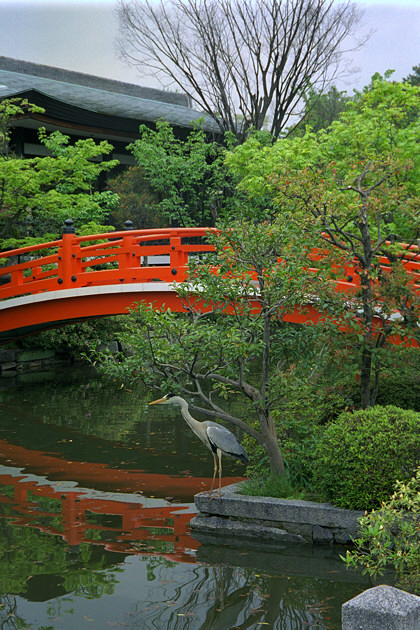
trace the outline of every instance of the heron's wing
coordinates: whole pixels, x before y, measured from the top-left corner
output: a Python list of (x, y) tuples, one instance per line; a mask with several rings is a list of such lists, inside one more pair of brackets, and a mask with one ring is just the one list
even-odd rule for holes
[(240, 459), (245, 462), (249, 461), (248, 457), (245, 450), (234, 435), (228, 429), (216, 424), (212, 424), (207, 426), (206, 430), (209, 441), (214, 451), (218, 449), (223, 453), (234, 457)]

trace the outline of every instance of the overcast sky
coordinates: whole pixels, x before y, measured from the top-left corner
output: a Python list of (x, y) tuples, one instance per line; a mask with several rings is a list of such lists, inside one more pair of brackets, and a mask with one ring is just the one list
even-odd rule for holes
[[(157, 85), (153, 79), (141, 76), (117, 57), (115, 50), (115, 38), (118, 27), (114, 9), (117, 0), (16, 0), (0, 0), (0, 55), (83, 72), (109, 78), (146, 85)], [(408, 75), (414, 65), (420, 64), (420, 0), (355, 0), (364, 11), (364, 31), (374, 30), (368, 42), (360, 52), (351, 54), (353, 65), (360, 68), (360, 72), (339, 85), (340, 89), (346, 89), (351, 93), (354, 87), (360, 88), (366, 85), (374, 72), (382, 73), (391, 68), (396, 70), (394, 77), (400, 79)]]

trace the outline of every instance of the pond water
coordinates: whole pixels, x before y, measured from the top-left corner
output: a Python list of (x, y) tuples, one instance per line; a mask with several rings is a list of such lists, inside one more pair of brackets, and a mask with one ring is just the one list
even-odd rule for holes
[[(296, 630), (311, 628), (330, 630), (340, 629), (341, 604), (371, 585), (358, 573), (347, 571), (338, 556), (344, 549), (290, 545), (275, 548), (239, 541), (237, 546), (227, 546), (221, 537), (202, 538), (191, 535), (188, 524), (195, 511), (192, 495), (210, 486), (213, 463), (211, 455), (189, 430), (176, 408), (146, 405), (158, 394), (103, 384), (90, 369), (74, 367), (19, 377), (19, 381), (0, 379), (0, 629), (61, 629), (66, 630), (119, 628), (167, 630), (188, 628), (216, 630), (265, 628)], [(224, 460), (224, 484), (235, 482), (245, 472), (241, 464)]]

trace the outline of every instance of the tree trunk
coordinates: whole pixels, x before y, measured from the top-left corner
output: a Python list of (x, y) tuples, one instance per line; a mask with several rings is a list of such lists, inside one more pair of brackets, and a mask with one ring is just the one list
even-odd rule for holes
[(271, 473), (281, 475), (285, 475), (285, 470), (283, 457), (280, 450), (277, 438), (274, 436), (269, 438), (264, 444), (265, 449), (268, 455), (270, 462), (270, 469)]
[(263, 444), (269, 458), (270, 464), (270, 469), (273, 474), (285, 475), (284, 461), (279, 445), (274, 421), (270, 413), (266, 414), (262, 410), (259, 414), (259, 422), (263, 439)]
[(264, 441), (264, 446), (269, 458), (271, 474), (285, 475), (284, 461), (279, 447), (274, 420), (270, 412), (268, 387), (270, 375), (271, 328), (272, 325), (270, 307), (270, 296), (266, 294), (265, 283), (263, 270), (261, 269), (258, 274), (261, 304), (261, 316), (264, 320), (263, 343), (263, 351), (261, 373), (261, 383), (260, 387), (261, 399), (259, 403), (261, 407), (259, 414), (259, 422)]
[(366, 409), (370, 406), (371, 398), (370, 394), (371, 386), (372, 355), (371, 349), (364, 347), (362, 354), (361, 368), (360, 389), (361, 405), (362, 409)]
[(360, 221), (359, 226), (361, 234), (364, 253), (362, 268), (360, 276), (361, 282), (361, 296), (363, 313), (361, 319), (363, 330), (363, 347), (361, 365), (360, 387), (361, 405), (362, 409), (368, 408), (371, 403), (371, 386), (372, 364), (373, 332), (373, 318), (374, 314), (373, 309), (372, 282), (371, 274), (372, 272), (372, 259), (373, 255), (370, 231), (367, 217), (366, 200), (364, 198), (360, 214)]

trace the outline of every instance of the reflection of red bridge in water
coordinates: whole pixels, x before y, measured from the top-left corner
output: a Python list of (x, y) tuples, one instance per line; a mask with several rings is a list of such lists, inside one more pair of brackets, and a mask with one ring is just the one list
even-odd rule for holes
[[(9, 466), (24, 467), (24, 472), (16, 474), (0, 474), (0, 485), (13, 487), (13, 497), (6, 494), (0, 495), (0, 504), (10, 505), (14, 511), (7, 516), (14, 525), (35, 527), (48, 534), (61, 536), (70, 546), (86, 543), (104, 545), (107, 550), (121, 553), (142, 554), (158, 553), (170, 560), (181, 562), (191, 562), (193, 550), (197, 549), (198, 543), (188, 533), (188, 523), (196, 511), (190, 506), (177, 503), (154, 506), (155, 500), (133, 495), (132, 501), (125, 495), (118, 497), (116, 490), (126, 493), (144, 491), (149, 495), (174, 498), (191, 501), (194, 493), (209, 486), (211, 480), (206, 478), (173, 477), (166, 475), (144, 473), (140, 471), (112, 469), (103, 464), (67, 461), (55, 456), (13, 445), (5, 441), (0, 441), (1, 462)], [(104, 490), (99, 492), (66, 487), (66, 482), (76, 479), (80, 482), (87, 482)], [(47, 512), (42, 509), (42, 498), (56, 500), (58, 504), (57, 510), (52, 511), (49, 504)], [(41, 477), (38, 482), (28, 478), (29, 474), (48, 475), (50, 482)], [(224, 485), (235, 482), (238, 478), (224, 478)], [(55, 524), (58, 517), (61, 525)]]
[[(0, 288), (0, 344), (43, 329), (91, 318), (126, 313), (129, 306), (138, 301), (152, 302), (158, 307), (164, 305), (175, 311), (184, 311), (183, 306), (171, 284), (185, 280), (189, 256), (196, 256), (215, 249), (204, 241), (209, 228), (185, 228), (146, 230), (133, 230), (81, 237), (74, 235), (70, 222), (61, 240), (2, 253), (0, 258), (25, 257), (25, 261), (1, 269), (4, 283)], [(340, 270), (334, 282), (336, 290), (354, 294), (360, 284), (356, 266), (348, 265)], [(414, 287), (420, 294), (420, 262), (418, 248), (413, 246), (405, 250), (403, 264)], [(297, 307), (283, 318), (287, 321), (302, 323), (319, 320), (319, 314), (313, 304)], [(384, 273), (391, 267), (388, 259), (380, 256), (378, 262)], [(314, 251), (311, 257), (315, 263), (322, 255)]]

